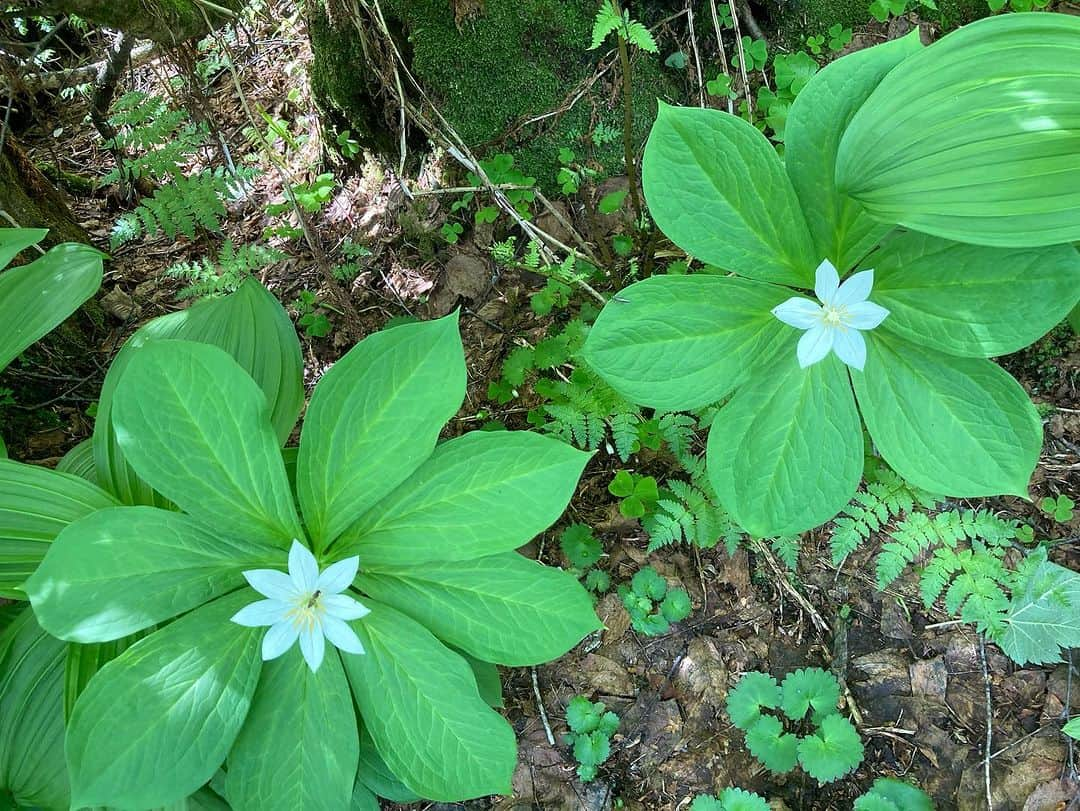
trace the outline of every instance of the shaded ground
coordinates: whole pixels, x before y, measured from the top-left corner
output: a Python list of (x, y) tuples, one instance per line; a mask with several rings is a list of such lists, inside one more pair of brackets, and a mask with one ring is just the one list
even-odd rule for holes
[[(600, 599), (597, 610), (607, 627), (559, 661), (534, 669), (504, 670), (508, 717), (518, 733), (521, 750), (513, 797), (465, 804), (466, 808), (683, 809), (695, 794), (737, 784), (769, 796), (777, 808), (847, 809), (876, 776), (898, 774), (931, 792), (941, 810), (986, 808), (982, 759), (988, 716), (982, 660), (974, 631), (923, 610), (911, 572), (883, 595), (874, 588), (871, 562), (881, 540), (875, 536), (838, 569), (829, 561), (828, 528), (808, 534), (798, 574), (788, 579), (769, 553), (671, 548), (648, 556), (641, 526), (620, 516), (606, 488), (619, 459), (602, 451), (591, 462), (566, 518), (593, 526), (607, 553), (601, 564), (616, 584), (626, 581), (646, 562), (690, 592), (695, 611), (663, 638), (639, 636), (614, 593)], [(463, 246), (449, 247), (436, 236), (452, 198), (429, 195), (408, 200), (395, 179), (375, 163), (338, 168), (344, 185), (316, 224), (320, 251), (332, 255), (345, 235), (373, 251), (354, 284), (336, 284), (307, 245), (292, 243), (288, 259), (269, 268), (262, 280), (287, 304), (308, 288), (329, 304), (334, 330), (326, 339), (303, 338), (309, 384), (353, 343), (397, 315), (436, 316), (460, 306), (469, 377), (467, 401), (448, 431), (468, 431), (490, 416), (524, 429), (528, 399), (500, 408), (485, 396), (506, 354), (523, 340), (535, 343), (551, 324), (530, 311), (527, 296), (543, 287), (543, 277), (515, 271), (499, 273), (484, 251), (495, 237), (490, 227), (478, 227)], [(103, 290), (104, 319), (87, 327), (95, 345), (78, 349), (37, 348), (0, 381), (20, 392), (20, 403), (4, 412), (14, 455), (47, 465), (91, 431), (90, 413), (110, 356), (139, 323), (176, 308), (177, 282), (161, 275), (172, 262), (217, 251), (217, 240), (206, 238), (195, 243), (149, 240), (116, 251)], [(855, 775), (823, 789), (803, 776), (777, 780), (751, 758), (723, 710), (727, 691), (745, 670), (764, 669), (778, 675), (809, 664), (831, 669), (848, 687), (848, 703), (859, 712), (868, 757)], [(1078, 807), (1073, 754), (1058, 730), (1064, 707), (1080, 712), (1080, 694), (1065, 667), (1019, 669), (991, 646), (985, 655), (991, 688), (992, 782), (995, 808), (1037, 811)], [(1032, 489), (1036, 496), (1065, 494), (1080, 502), (1080, 341), (1062, 327), (1034, 347), (1002, 362), (1047, 409), (1046, 441)], [(324, 157), (302, 70), (307, 54), (302, 29), (277, 30), (266, 20), (266, 31), (239, 37), (234, 53), (248, 102), (288, 119), (308, 143), (285, 156), (295, 178), (317, 175)], [(623, 719), (610, 758), (591, 785), (575, 780), (573, 756), (561, 741), (566, 703), (577, 693), (606, 703)], [(22, 137), (42, 161), (58, 161), (65, 171), (95, 175), (111, 160), (74, 105), (58, 107)], [(1056, 525), (1031, 504), (1011, 497), (979, 505), (1035, 524), (1037, 536), (1067, 540), (1057, 548), (1058, 562), (1080, 569), (1080, 518)], [(256, 240), (266, 224), (262, 203), (281, 194), (281, 176), (267, 167), (251, 200), (234, 209), (225, 234), (236, 242)], [(227, 72), (220, 72), (203, 98), (186, 98), (213, 114), (214, 124), (237, 147), (246, 119)], [(77, 218), (104, 245), (120, 203), (106, 194), (72, 199)], [(176, 69), (160, 61), (138, 69), (130, 79), (133, 87), (158, 88)], [(556, 542), (561, 524), (522, 551), (556, 565), (564, 564)], [(422, 188), (453, 184), (438, 161), (427, 161), (418, 182)], [(669, 463), (645, 452), (630, 465), (662, 476)], [(47, 143), (56, 126), (64, 126), (60, 145)], [(868, 29), (867, 42), (885, 35), (883, 28)]]

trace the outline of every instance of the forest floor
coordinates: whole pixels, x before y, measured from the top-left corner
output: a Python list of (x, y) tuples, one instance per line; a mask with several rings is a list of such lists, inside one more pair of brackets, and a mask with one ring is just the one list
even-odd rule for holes
[[(615, 584), (624, 583), (646, 562), (691, 593), (693, 613), (661, 637), (637, 633), (614, 590), (599, 599), (597, 610), (606, 627), (559, 660), (534, 669), (504, 669), (506, 714), (519, 736), (520, 754), (512, 797), (464, 804), (468, 808), (612, 809), (684, 810), (695, 795), (736, 784), (771, 798), (776, 809), (847, 809), (877, 776), (894, 775), (914, 781), (932, 795), (939, 809), (986, 809), (983, 753), (990, 723), (993, 808), (1042, 811), (1078, 807), (1075, 756), (1059, 729), (1064, 705), (1080, 713), (1080, 688), (1065, 666), (1019, 668), (989, 645), (983, 658), (974, 629), (921, 606), (916, 575), (910, 572), (883, 594), (875, 588), (871, 561), (884, 536), (875, 535), (838, 568), (829, 557), (828, 526), (805, 535), (798, 571), (789, 574), (768, 550), (671, 547), (650, 554), (639, 522), (622, 517), (606, 485), (621, 467), (663, 478), (671, 463), (664, 455), (643, 450), (626, 465), (602, 447), (588, 467), (565, 520), (521, 551), (553, 565), (566, 565), (556, 538), (568, 522), (587, 522), (605, 545), (601, 565)], [(535, 344), (567, 310), (539, 318), (527, 301), (546, 281), (532, 272), (498, 270), (486, 254), (494, 235), (482, 225), (460, 245), (448, 245), (437, 236), (452, 198), (433, 194), (408, 199), (389, 168), (372, 161), (336, 171), (341, 184), (314, 222), (320, 250), (332, 255), (346, 236), (372, 250), (353, 284), (335, 282), (309, 246), (295, 241), (261, 279), (288, 306), (305, 290), (315, 292), (334, 328), (326, 338), (302, 336), (309, 387), (343, 351), (396, 316), (436, 317), (459, 307), (469, 376), (467, 401), (447, 431), (460, 433), (493, 418), (512, 428), (527, 428), (528, 396), (501, 407), (486, 396), (508, 352), (524, 342)], [(114, 251), (100, 299), (108, 319), (94, 328), (96, 352), (82, 358), (41, 356), (8, 372), (9, 380), (41, 393), (21, 436), (10, 437), (9, 446), (24, 459), (49, 465), (91, 432), (93, 407), (110, 356), (140, 323), (185, 305), (175, 300), (182, 283), (163, 274), (171, 264), (215, 252), (222, 236), (240, 244), (258, 240), (267, 223), (263, 204), (282, 195), (282, 174), (267, 163), (249, 200), (235, 207), (223, 235), (194, 241), (145, 240)], [(766, 670), (778, 675), (814, 664), (834, 672), (846, 688), (848, 706), (858, 712), (867, 756), (856, 773), (823, 788), (807, 777), (775, 778), (750, 756), (724, 710), (725, 695), (743, 671)], [(1080, 503), (1080, 340), (1061, 327), (1036, 346), (1000, 361), (1046, 409), (1045, 443), (1032, 488), (1035, 504), (1013, 497), (961, 503), (1033, 524), (1038, 538), (1069, 539), (1057, 547), (1058, 562), (1080, 569), (1080, 516), (1059, 524), (1038, 509), (1039, 498), (1064, 494)], [(325, 169), (318, 119), (306, 85), (307, 40), (300, 25), (239, 40), (233, 54), (247, 102), (289, 122), (298, 145), (280, 153), (289, 174), (309, 180)], [(19, 137), (40, 162), (59, 162), (66, 171), (95, 176), (113, 161), (77, 104), (56, 105)], [(603, 702), (622, 719), (608, 760), (591, 783), (578, 781), (570, 748), (563, 742), (565, 706), (578, 693)], [(227, 142), (240, 145), (248, 121), (228, 70), (212, 76), (202, 104)], [(77, 218), (102, 247), (121, 208), (108, 194), (70, 199)], [(161, 92), (177, 69), (160, 60), (140, 67), (126, 79), (127, 87)], [(440, 162), (429, 159), (409, 185), (421, 190), (448, 184)], [(573, 222), (577, 207), (562, 207)]]

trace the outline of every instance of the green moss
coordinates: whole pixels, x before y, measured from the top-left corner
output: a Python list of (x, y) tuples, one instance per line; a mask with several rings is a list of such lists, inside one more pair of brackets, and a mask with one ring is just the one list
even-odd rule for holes
[[(782, 10), (776, 18), (777, 42), (789, 50), (802, 48), (807, 36), (825, 34), (830, 27), (837, 23), (857, 30), (875, 22), (868, 11), (872, 0), (794, 0), (781, 5)], [(938, 10), (917, 6), (917, 0), (911, 0), (908, 5), (915, 10), (919, 18), (936, 24), (944, 32), (990, 14), (986, 0), (938, 0)]]
[[(74, 13), (97, 24), (117, 29), (136, 36), (170, 44), (207, 33), (207, 20), (216, 25), (223, 23), (228, 19), (191, 0), (67, 0), (60, 4), (64, 11)], [(242, 0), (215, 0), (215, 5), (237, 12), (244, 6)]]

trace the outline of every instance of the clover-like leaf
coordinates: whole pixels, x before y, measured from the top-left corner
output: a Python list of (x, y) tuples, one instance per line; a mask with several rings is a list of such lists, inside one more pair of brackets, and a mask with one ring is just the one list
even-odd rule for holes
[(784, 732), (780, 720), (772, 716), (762, 716), (746, 731), (746, 744), (751, 753), (772, 772), (782, 774), (791, 771), (797, 763), (797, 746), (799, 742), (795, 735)]
[(812, 705), (817, 714), (823, 715), (835, 712), (840, 693), (839, 684), (833, 675), (819, 668), (806, 668), (793, 671), (786, 676), (781, 686), (782, 692), (782, 708), (785, 714), (793, 720), (801, 720)]
[(743, 675), (736, 687), (729, 692), (727, 699), (727, 710), (733, 724), (746, 732), (761, 716), (761, 709), (775, 709), (780, 706), (782, 698), (781, 689), (775, 678), (765, 672), (751, 671)]
[(862, 761), (864, 753), (863, 746), (858, 733), (849, 720), (838, 714), (834, 714), (824, 717), (817, 732), (798, 741), (798, 761), (809, 774), (821, 783), (831, 782), (854, 770)]

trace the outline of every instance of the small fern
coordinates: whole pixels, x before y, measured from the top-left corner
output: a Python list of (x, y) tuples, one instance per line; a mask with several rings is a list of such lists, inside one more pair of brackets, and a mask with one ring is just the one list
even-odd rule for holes
[(166, 276), (186, 281), (187, 285), (177, 293), (177, 300), (223, 295), (233, 292), (253, 273), (282, 260), (286, 254), (268, 247), (259, 245), (242, 245), (237, 249), (231, 240), (225, 240), (219, 254), (214, 260), (204, 257), (194, 262), (179, 262), (166, 269)]
[(683, 466), (690, 475), (690, 481), (669, 479), (661, 490), (655, 510), (645, 517), (641, 523), (651, 539), (647, 549), (651, 552), (670, 544), (687, 543), (702, 548), (712, 548), (722, 539), (729, 554), (736, 549), (745, 535), (719, 503), (707, 476), (704, 458), (690, 458)]
[(180, 176), (182, 168), (208, 139), (207, 126), (192, 123), (186, 111), (170, 109), (167, 101), (159, 96), (134, 91), (126, 94), (115, 102), (109, 121), (116, 131), (115, 137), (106, 142), (106, 146), (123, 154), (122, 163), (104, 176), (104, 182), (117, 182), (121, 177), (136, 178), (148, 177), (160, 182)]
[(881, 467), (874, 471), (874, 480), (869, 482), (864, 490), (857, 493), (838, 518), (834, 519), (830, 545), (832, 561), (837, 566), (874, 532), (879, 531), (891, 521), (912, 510), (917, 505), (931, 509), (937, 502), (936, 497), (909, 484), (897, 474), (887, 468)]

